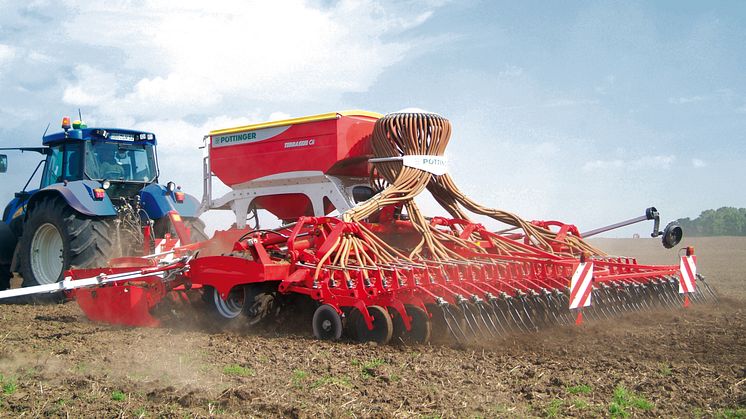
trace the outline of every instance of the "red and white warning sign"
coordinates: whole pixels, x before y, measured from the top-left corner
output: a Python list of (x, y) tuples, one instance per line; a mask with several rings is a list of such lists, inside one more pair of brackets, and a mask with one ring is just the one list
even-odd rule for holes
[(587, 307), (591, 305), (591, 294), (593, 287), (593, 262), (581, 262), (578, 266), (573, 275), (571, 281), (570, 309), (576, 309), (582, 307)]
[(696, 256), (692, 255), (693, 256), (681, 256), (680, 269), (679, 294), (695, 292), (696, 263)]

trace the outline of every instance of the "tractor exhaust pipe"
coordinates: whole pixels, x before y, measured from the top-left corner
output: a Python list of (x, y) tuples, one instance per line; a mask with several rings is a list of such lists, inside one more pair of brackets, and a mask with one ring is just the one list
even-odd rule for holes
[(581, 237), (586, 238), (605, 232), (634, 224), (645, 221), (654, 220), (653, 230), (651, 234), (652, 238), (662, 236), (662, 243), (665, 248), (670, 249), (677, 245), (683, 237), (683, 231), (677, 222), (671, 222), (665, 227), (663, 231), (659, 231), (660, 223), (660, 216), (658, 210), (654, 207), (648, 207), (644, 215), (596, 229), (581, 233)]

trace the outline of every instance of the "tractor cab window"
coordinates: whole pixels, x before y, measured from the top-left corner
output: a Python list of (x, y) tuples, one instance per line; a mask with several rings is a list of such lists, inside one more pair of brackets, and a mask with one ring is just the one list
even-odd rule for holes
[(100, 179), (142, 182), (149, 182), (157, 176), (154, 151), (154, 146), (147, 144), (134, 144), (111, 142), (96, 141), (89, 143), (89, 148), (86, 153), (86, 172), (91, 179)]
[(66, 180), (70, 181), (82, 179), (81, 161), (82, 157), (82, 148), (80, 143), (76, 142), (69, 142), (69, 143), (50, 147), (51, 152), (47, 157), (41, 187), (45, 187)]

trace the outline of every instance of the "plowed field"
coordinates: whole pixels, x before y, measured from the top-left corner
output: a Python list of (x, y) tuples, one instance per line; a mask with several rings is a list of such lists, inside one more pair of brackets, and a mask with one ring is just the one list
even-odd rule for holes
[[(745, 417), (746, 408), (746, 238), (705, 238), (685, 240), (697, 249), (700, 271), (723, 297), (719, 304), (697, 305), (682, 310), (638, 313), (610, 321), (588, 322), (580, 327), (568, 327), (486, 341), (477, 346), (461, 347), (449, 343), (415, 346), (317, 342), (310, 335), (310, 326), (294, 333), (271, 330), (219, 332), (190, 322), (157, 329), (133, 329), (90, 323), (74, 303), (54, 305), (0, 305), (3, 326), (0, 332), (0, 416), (191, 417), (224, 416), (353, 417), (527, 417), (578, 416)], [(665, 251), (655, 239), (603, 239), (594, 243), (613, 254), (637, 256), (643, 262), (677, 264), (676, 251)]]

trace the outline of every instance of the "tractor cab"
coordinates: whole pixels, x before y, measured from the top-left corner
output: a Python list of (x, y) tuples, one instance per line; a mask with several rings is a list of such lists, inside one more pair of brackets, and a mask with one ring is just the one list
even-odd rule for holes
[(112, 183), (134, 183), (145, 184), (157, 181), (158, 175), (156, 156), (156, 140), (154, 134), (130, 130), (118, 129), (89, 128), (77, 120), (69, 130), (69, 125), (63, 124), (64, 131), (48, 135), (43, 138), (43, 144), (49, 148), (44, 172), (41, 184), (42, 188), (60, 182), (80, 180), (94, 180)]

